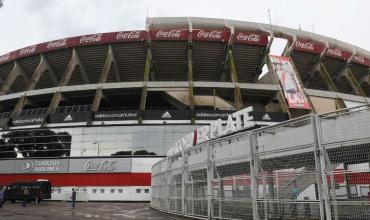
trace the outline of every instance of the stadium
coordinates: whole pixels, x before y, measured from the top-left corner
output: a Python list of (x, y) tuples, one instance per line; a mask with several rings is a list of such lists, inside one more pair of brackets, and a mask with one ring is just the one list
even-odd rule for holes
[[(93, 34), (61, 39), (30, 46), (0, 56), (0, 115), (1, 137), (0, 186), (16, 181), (46, 179), (51, 181), (53, 188), (52, 199), (63, 200), (73, 186), (79, 190), (82, 200), (150, 201), (151, 166), (167, 155), (168, 150), (176, 141), (195, 129), (219, 119), (226, 120), (230, 114), (247, 107), (254, 108), (251, 113), (254, 129), (310, 114), (333, 111), (368, 103), (370, 92), (369, 82), (370, 52), (341, 41), (313, 33), (272, 25), (223, 19), (182, 17), (176, 18), (148, 18), (143, 30)], [(270, 49), (276, 39), (283, 39), (286, 45), (282, 55), (286, 60), (271, 59)], [(277, 73), (280, 62), (288, 65), (289, 71), (282, 65), (283, 71), (297, 73), (287, 84)]]

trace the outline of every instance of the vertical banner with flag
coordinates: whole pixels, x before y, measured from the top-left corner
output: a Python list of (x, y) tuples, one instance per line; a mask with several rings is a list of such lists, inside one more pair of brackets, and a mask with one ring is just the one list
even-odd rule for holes
[(289, 108), (310, 109), (311, 108), (305, 95), (303, 89), (300, 84), (295, 71), (288, 57), (285, 57), (270, 55), (270, 59), (275, 73), (277, 76), (282, 88), (284, 92), (285, 97), (288, 103)]

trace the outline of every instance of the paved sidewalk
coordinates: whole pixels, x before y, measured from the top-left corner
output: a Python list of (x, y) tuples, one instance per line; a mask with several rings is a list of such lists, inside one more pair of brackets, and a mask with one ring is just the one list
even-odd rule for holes
[(149, 220), (160, 220), (164, 219), (175, 220), (182, 220), (187, 218), (178, 217), (173, 215), (170, 215), (151, 209), (149, 203), (104, 203), (90, 202), (76, 203), (76, 208), (71, 208), (70, 203), (56, 202), (45, 202), (45, 201), (38, 205), (37, 206), (34, 202), (23, 208), (21, 203), (5, 203), (2, 209), (0, 207), (0, 219), (3, 220), (67, 220), (84, 220), (88, 219), (95, 220), (101, 219), (118, 220), (128, 219)]

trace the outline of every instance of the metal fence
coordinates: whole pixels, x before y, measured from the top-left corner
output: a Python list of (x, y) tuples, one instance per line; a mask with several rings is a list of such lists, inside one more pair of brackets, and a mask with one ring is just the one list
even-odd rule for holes
[(370, 219), (370, 171), (369, 167), (370, 157), (370, 112), (369, 105), (320, 115), (310, 115), (285, 122), (277, 125), (244, 132), (203, 143), (168, 157), (155, 164), (152, 169), (152, 195), (151, 206), (156, 209), (181, 215), (210, 219), (349, 219)]

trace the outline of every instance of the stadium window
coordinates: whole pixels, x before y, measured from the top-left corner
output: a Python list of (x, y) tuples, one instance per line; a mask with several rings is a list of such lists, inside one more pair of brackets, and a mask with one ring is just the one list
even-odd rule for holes
[(136, 189), (136, 193), (141, 193), (141, 189)]
[(87, 192), (87, 189), (83, 189), (83, 192)]
[(111, 193), (115, 193), (115, 189), (111, 189), (110, 191)]
[(97, 191), (97, 189), (93, 189), (92, 192), (95, 194)]
[(118, 193), (122, 193), (124, 191), (122, 189), (118, 189)]
[(149, 189), (144, 189), (145, 194), (146, 193), (149, 193)]
[(104, 189), (100, 189), (100, 193), (104, 193)]

